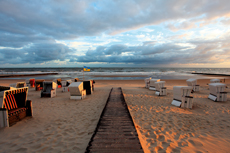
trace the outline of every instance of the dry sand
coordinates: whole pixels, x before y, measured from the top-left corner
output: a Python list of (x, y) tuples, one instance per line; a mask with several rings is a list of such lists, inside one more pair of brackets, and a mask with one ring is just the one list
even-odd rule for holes
[[(32, 100), (34, 113), (32, 118), (27, 118), (17, 123), (11, 127), (0, 129), (0, 144), (1, 152), (76, 152), (83, 153), (95, 129), (101, 113), (112, 87), (122, 87), (124, 95), (138, 133), (141, 144), (145, 152), (225, 152), (229, 152), (230, 148), (230, 93), (229, 93), (227, 102), (213, 102), (207, 98), (209, 93), (207, 84), (210, 80), (197, 80), (200, 85), (200, 92), (193, 93), (194, 101), (193, 110), (178, 108), (171, 105), (173, 96), (172, 92), (173, 86), (182, 85), (186, 85), (186, 80), (166, 80), (167, 96), (157, 97), (154, 92), (144, 88), (144, 80), (123, 80), (113, 81), (105, 80), (103, 81), (96, 81), (95, 88), (95, 92), (82, 100), (70, 100), (68, 92), (62, 93), (61, 88), (57, 89), (57, 96), (53, 98), (40, 98), (40, 92), (34, 90), (34, 88), (29, 89), (28, 99)], [(21, 80), (0, 80), (0, 85), (7, 85)], [(228, 87), (230, 86), (230, 80), (226, 80)], [(230, 92), (230, 88), (225, 91)]]

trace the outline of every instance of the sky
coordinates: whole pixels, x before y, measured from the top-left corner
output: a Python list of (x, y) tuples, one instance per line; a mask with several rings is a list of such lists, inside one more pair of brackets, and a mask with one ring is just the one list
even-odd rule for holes
[(1, 67), (79, 67), (83, 66), (98, 67), (204, 67), (230, 67), (230, 0), (124, 0), (40, 0), (0, 0), (0, 61)]

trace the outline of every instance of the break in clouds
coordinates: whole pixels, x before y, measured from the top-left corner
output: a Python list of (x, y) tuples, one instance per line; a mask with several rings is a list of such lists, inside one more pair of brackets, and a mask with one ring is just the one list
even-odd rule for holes
[[(230, 48), (229, 38), (230, 36), (230, 1), (226, 0), (214, 1), (202, 0), (174, 0), (168, 1), (154, 0), (156, 1), (149, 0), (141, 1), (137, 0), (117, 1), (98, 1), (92, 0), (82, 1), (78, 0), (64, 1), (65, 0), (34, 1), (0, 0), (0, 55), (1, 64), (5, 66), (12, 64), (33, 64), (34, 66), (48, 62), (53, 66), (51, 62), (65, 62), (66, 66), (69, 64), (93, 63), (124, 64), (138, 64), (147, 66), (150, 64), (158, 65), (179, 64), (217, 64), (223, 62), (229, 62)], [(77, 42), (76, 46), (70, 45)]]

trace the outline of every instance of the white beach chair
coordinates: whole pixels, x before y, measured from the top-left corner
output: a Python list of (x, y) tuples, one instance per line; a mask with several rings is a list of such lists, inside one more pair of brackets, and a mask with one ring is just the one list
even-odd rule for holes
[(149, 89), (150, 81), (151, 77), (149, 78), (144, 79), (145, 83), (145, 88)]
[(155, 82), (155, 86), (156, 90), (155, 95), (161, 96), (166, 95), (167, 95), (167, 91), (165, 86), (164, 88), (165, 82), (166, 81), (158, 81), (160, 82)]
[(211, 78), (210, 83), (220, 83), (220, 79), (212, 79)]
[(70, 99), (76, 99), (74, 100), (81, 99), (82, 99), (86, 97), (86, 91), (87, 90), (83, 89), (83, 82), (74, 82), (69, 85)]
[(150, 79), (149, 89), (152, 90), (156, 91), (154, 90), (156, 90), (155, 86), (155, 82), (159, 82), (161, 80), (159, 79)]
[(57, 84), (55, 82), (51, 81), (44, 81), (43, 84), (43, 88), (41, 92), (41, 97), (51, 97), (51, 98), (56, 96), (56, 92)]
[(226, 87), (226, 84), (220, 83), (210, 83), (209, 85), (210, 93), (208, 97), (210, 99), (214, 101), (227, 101), (227, 92), (224, 92)]
[(27, 87), (26, 82), (18, 82), (16, 83), (11, 84), (8, 86), (12, 87), (17, 88)]
[(63, 80), (65, 81), (61, 81), (62, 88), (62, 92), (67, 92), (68, 91), (68, 87), (72, 82), (72, 80)]
[(190, 96), (190, 94), (193, 88), (190, 86), (174, 86), (173, 89), (173, 98), (172, 105), (178, 106), (179, 107), (181, 106), (183, 108), (192, 108), (193, 102), (193, 97)]
[(191, 86), (193, 88), (192, 92), (199, 91), (199, 85), (197, 85), (197, 79), (191, 79), (193, 78), (186, 80), (188, 86)]
[(31, 88), (35, 87), (35, 78), (30, 78), (32, 79), (27, 79), (25, 80), (27, 88), (28, 87), (33, 87)]

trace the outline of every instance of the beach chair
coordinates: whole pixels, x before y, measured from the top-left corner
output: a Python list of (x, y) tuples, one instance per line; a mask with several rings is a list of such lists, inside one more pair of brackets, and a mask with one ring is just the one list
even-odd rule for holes
[(226, 87), (226, 84), (220, 83), (210, 83), (209, 85), (210, 93), (208, 97), (210, 99), (216, 102), (221, 101), (227, 101), (227, 92), (224, 92)]
[(16, 82), (18, 83), (14, 83), (9, 85), (10, 87), (19, 88), (26, 87), (26, 83), (24, 82)]
[(57, 84), (55, 82), (51, 81), (44, 81), (43, 84), (43, 88), (41, 92), (41, 97), (51, 97), (51, 98), (56, 96), (56, 92)]
[(25, 80), (26, 84), (27, 87), (31, 87), (31, 88), (35, 87), (35, 79), (33, 78), (34, 79), (29, 79)]
[(62, 87), (62, 92), (67, 92), (68, 91), (68, 87), (72, 82), (72, 80), (63, 80), (65, 81), (61, 81)]
[(19, 88), (7, 87), (2, 87), (1, 85), (0, 90), (0, 127), (7, 127), (11, 126), (17, 122), (28, 116), (32, 116), (33, 115), (32, 108), (32, 102), (31, 100), (27, 100), (28, 91), (28, 87)]
[(150, 81), (151, 77), (149, 78), (144, 79), (145, 83), (145, 88), (149, 89), (150, 85), (149, 87), (150, 83)]
[(42, 79), (38, 79), (40, 80), (35, 80), (35, 90), (38, 91), (42, 90), (43, 88), (43, 82), (46, 80)]
[(193, 88), (192, 91), (192, 92), (199, 91), (199, 85), (197, 85), (197, 79), (191, 79), (193, 78), (186, 80), (188, 86), (191, 86)]
[(165, 86), (164, 88), (165, 82), (166, 81), (158, 81), (160, 82), (155, 82), (155, 86), (156, 90), (155, 95), (161, 96), (166, 95), (167, 95), (167, 91)]
[(57, 88), (61, 88), (62, 86), (61, 81), (63, 80), (60, 78), (56, 79), (54, 79), (53, 82), (55, 82), (57, 84)]
[(83, 82), (74, 82), (69, 85), (70, 99), (76, 99), (74, 100), (83, 99), (86, 97), (86, 91), (87, 90), (83, 89)]
[(152, 90), (156, 91), (154, 90), (156, 90), (155, 86), (155, 82), (159, 82), (161, 80), (159, 79), (150, 79), (149, 89)]
[(79, 82), (79, 78), (75, 78), (74, 77), (73, 82)]
[(220, 79), (212, 79), (211, 78), (210, 83), (220, 83)]
[(193, 102), (193, 97), (190, 96), (190, 94), (193, 88), (190, 86), (174, 86), (173, 89), (173, 100), (171, 104), (176, 106), (179, 107), (181, 106), (181, 108), (192, 108)]
[(83, 81), (83, 89), (87, 90), (86, 91), (87, 96), (88, 95), (93, 93), (94, 89), (93, 84), (94, 81), (92, 80), (88, 80), (90, 81)]

